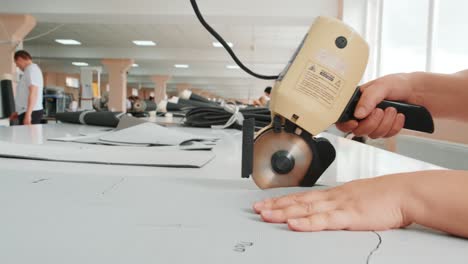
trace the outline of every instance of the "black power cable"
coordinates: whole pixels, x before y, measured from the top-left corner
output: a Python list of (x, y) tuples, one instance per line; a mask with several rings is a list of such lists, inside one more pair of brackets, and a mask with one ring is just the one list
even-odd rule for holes
[(257, 78), (267, 80), (274, 80), (278, 79), (279, 75), (270, 76), (266, 75), (262, 75), (254, 72), (244, 65), (238, 58), (234, 52), (231, 48), (221, 36), (206, 22), (201, 13), (196, 2), (196, 0), (190, 0), (196, 15), (200, 22), (210, 34), (218, 40), (230, 55), (237, 65), (243, 70), (247, 73)]

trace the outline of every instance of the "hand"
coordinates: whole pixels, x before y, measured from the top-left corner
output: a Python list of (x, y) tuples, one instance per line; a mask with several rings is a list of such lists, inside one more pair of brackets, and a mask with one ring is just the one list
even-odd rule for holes
[(17, 112), (13, 112), (10, 116), (9, 118), (12, 122), (13, 121), (18, 119), (18, 113)]
[(405, 121), (405, 116), (397, 112), (396, 108), (391, 107), (384, 110), (375, 107), (385, 99), (415, 103), (415, 98), (412, 98), (413, 86), (411, 82), (411, 74), (395, 74), (388, 75), (370, 82), (361, 86), (362, 96), (357, 106), (354, 116), (361, 121), (353, 120), (337, 124), (337, 128), (346, 133), (351, 132), (357, 136), (368, 136), (374, 139), (384, 137), (386, 138), (394, 136), (400, 132), (404, 125)]
[(31, 114), (25, 113), (25, 116), (23, 121), (23, 125), (31, 125), (32, 123)]
[(379, 231), (409, 226), (412, 222), (407, 215), (403, 206), (411, 202), (410, 189), (406, 179), (412, 178), (407, 175), (401, 174), (350, 182), (341, 186), (327, 190), (318, 190), (284, 196), (279, 198), (265, 200), (254, 205), (254, 211), (261, 215), (264, 221), (272, 223), (287, 223), (290, 229), (296, 231), (348, 230), (365, 231)]

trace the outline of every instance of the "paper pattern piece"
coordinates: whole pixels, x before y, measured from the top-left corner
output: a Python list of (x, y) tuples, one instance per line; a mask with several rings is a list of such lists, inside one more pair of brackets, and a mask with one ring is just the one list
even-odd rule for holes
[[(100, 140), (100, 137), (104, 134), (96, 134), (98, 135), (76, 136), (71, 136), (56, 138), (49, 138), (48, 141), (66, 142), (98, 145), (115, 146), (140, 147), (151, 147), (151, 144), (124, 143), (104, 141)], [(206, 150), (204, 151), (212, 150), (215, 143), (213, 142), (207, 142), (187, 141), (180, 145), (176, 146), (159, 146), (151, 148), (153, 151), (164, 150)]]
[(209, 137), (202, 137), (193, 135), (188, 133), (166, 128), (152, 123), (145, 123), (118, 131), (111, 132), (100, 137), (100, 141), (104, 141), (118, 143), (144, 144), (159, 145), (180, 145), (189, 141), (213, 141), (217, 138)]
[(79, 143), (88, 144), (102, 145), (113, 146), (125, 146), (142, 147), (146, 147), (150, 146), (150, 144), (146, 144), (124, 143), (110, 142), (102, 141), (101, 142), (100, 137), (106, 134), (112, 132), (104, 132), (106, 133), (101, 133), (85, 135), (77, 136), (70, 136), (55, 138), (49, 138), (48, 141), (67, 142)]
[(98, 146), (90, 147), (74, 145), (59, 146), (57, 145), (34, 145), (9, 143), (0, 141), (0, 157), (53, 161), (102, 164), (143, 166), (166, 167), (199, 168), (203, 166), (213, 159), (215, 155), (209, 151), (183, 151), (171, 149), (164, 150), (164, 149), (150, 147), (146, 148), (132, 147), (118, 147)]
[(117, 131), (132, 127), (138, 125), (145, 123), (149, 123), (149, 122), (143, 119), (137, 118), (132, 116), (124, 115), (120, 118), (119, 124), (115, 130)]
[(70, 142), (90, 144), (94, 144), (116, 146), (133, 146), (137, 147), (160, 146), (181, 146), (173, 149), (194, 150), (211, 150), (214, 142), (218, 138), (210, 137), (202, 137), (168, 128), (136, 118), (128, 116), (123, 116), (120, 121), (118, 127), (114, 130), (106, 132), (79, 136), (71, 136), (56, 138), (49, 138), (50, 141)]

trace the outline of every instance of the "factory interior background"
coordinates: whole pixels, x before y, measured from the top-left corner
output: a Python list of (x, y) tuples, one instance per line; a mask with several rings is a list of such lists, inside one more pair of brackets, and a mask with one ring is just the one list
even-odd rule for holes
[(468, 107), (468, 41), (468, 0), (89, 0), (0, 0), (0, 264), (48, 263), (117, 263), (255, 263), (468, 263)]
[[(84, 68), (92, 72), (92, 95), (95, 106), (124, 112), (128, 106), (121, 98), (135, 97), (159, 101), (171, 98), (188, 89), (211, 100), (231, 100), (251, 104), (263, 95), (263, 89), (274, 82), (255, 79), (243, 72), (227, 54), (220, 44), (200, 25), (186, 1), (139, 0), (131, 3), (124, 1), (95, 1), (85, 0), (77, 2), (44, 0), (40, 1), (2, 1), (1, 13), (26, 14), (33, 16), (35, 25), (18, 48), (28, 50), (43, 71), (46, 90), (52, 93), (58, 92), (67, 98), (57, 111), (69, 111), (80, 102), (82, 83), (81, 75)], [(207, 19), (225, 38), (245, 64), (254, 70), (266, 74), (276, 74), (282, 71), (301, 41), (311, 22), (311, 18), (321, 15), (336, 17), (350, 25), (369, 42), (371, 49), (369, 64), (362, 83), (390, 73), (422, 71), (450, 73), (467, 68), (468, 54), (468, 38), (462, 33), (466, 28), (465, 17), (458, 10), (468, 8), (467, 1), (454, 0), (434, 1), (423, 0), (363, 1), (294, 0), (291, 4), (261, 0), (252, 2), (247, 0), (229, 1), (203, 0), (200, 4)], [(462, 161), (468, 155), (462, 146), (468, 143), (466, 136), (468, 125), (448, 120), (436, 120), (437, 132), (430, 136), (406, 132), (394, 139), (369, 143), (380, 147), (406, 155), (452, 168), (467, 169)], [(132, 64), (127, 71), (124, 89), (110, 85), (107, 62), (120, 59), (122, 63)], [(0, 30), (0, 35), (5, 36), (8, 32)], [(454, 154), (449, 160), (446, 153)]]

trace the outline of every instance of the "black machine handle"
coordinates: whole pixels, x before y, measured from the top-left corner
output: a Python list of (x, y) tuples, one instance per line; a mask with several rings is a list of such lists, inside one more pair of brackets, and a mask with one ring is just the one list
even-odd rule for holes
[[(405, 121), (404, 128), (411, 130), (423, 132), (428, 133), (434, 133), (434, 124), (432, 116), (428, 110), (425, 107), (401, 102), (384, 100), (376, 106), (376, 107), (384, 110), (389, 107), (394, 107), (398, 113), (401, 113), (405, 115)], [(355, 120), (354, 113), (358, 102), (362, 94), (359, 88), (356, 91), (338, 122), (345, 122), (351, 120)]]

